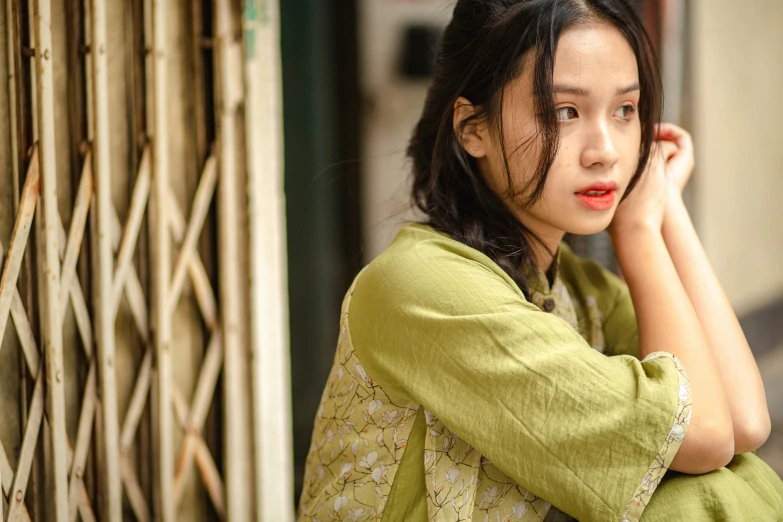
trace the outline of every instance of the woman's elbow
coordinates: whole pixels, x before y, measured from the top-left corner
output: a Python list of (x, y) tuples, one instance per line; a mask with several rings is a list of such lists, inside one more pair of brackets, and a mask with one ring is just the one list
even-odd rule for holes
[(733, 430), (722, 428), (715, 428), (712, 437), (710, 447), (706, 456), (705, 463), (707, 468), (704, 472), (710, 471), (724, 467), (732, 460), (735, 454), (735, 440)]
[(771, 432), (771, 421), (768, 413), (766, 411), (749, 419), (744, 419), (738, 422), (734, 422), (734, 453), (738, 454), (756, 450), (766, 442)]
[(689, 474), (701, 474), (710, 472), (725, 466), (731, 461), (735, 453), (734, 435), (729, 422), (727, 426), (722, 423), (707, 422), (707, 423), (692, 424), (671, 466), (673, 470)]

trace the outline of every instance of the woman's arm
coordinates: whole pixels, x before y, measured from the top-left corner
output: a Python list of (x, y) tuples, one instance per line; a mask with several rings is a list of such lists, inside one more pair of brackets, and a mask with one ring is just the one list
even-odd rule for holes
[(662, 226), (663, 237), (681, 282), (696, 313), (718, 367), (729, 404), (734, 433), (735, 453), (742, 453), (757, 449), (766, 441), (770, 432), (770, 419), (763, 384), (755, 361), (744, 334), (703, 248), (681, 197), (681, 193), (693, 168), (693, 149), (691, 139), (686, 131), (673, 125), (665, 124), (660, 126), (660, 137), (677, 145), (677, 150), (667, 161), (668, 174), (672, 183)]
[(705, 333), (714, 359), (717, 364), (728, 401), (733, 426), (735, 450), (737, 454), (755, 450), (767, 440), (770, 432), (770, 419), (763, 385), (756, 363), (740, 325), (703, 249), (681, 197), (673, 195), (667, 209), (663, 225), (663, 237), (677, 272)]
[(619, 206), (609, 230), (622, 271), (628, 283), (637, 318), (641, 358), (655, 351), (664, 350), (678, 357), (689, 375), (692, 401), (692, 413), (689, 431), (671, 466), (674, 470), (690, 473), (704, 473), (722, 467), (730, 461), (734, 453), (732, 420), (718, 369), (698, 317), (681, 282), (665, 243), (661, 231), (669, 191), (664, 159), (675, 145), (664, 142), (655, 148), (648, 167), (636, 188)]
[(667, 351), (679, 358), (689, 376), (692, 401), (692, 411), (689, 431), (671, 465), (671, 469), (687, 473), (705, 473), (726, 465), (732, 458), (734, 451), (731, 419), (719, 372), (696, 314), (679, 279), (660, 232), (654, 229), (641, 227), (629, 229), (626, 236), (614, 236), (618, 258), (631, 293), (638, 322), (641, 358), (659, 349)]

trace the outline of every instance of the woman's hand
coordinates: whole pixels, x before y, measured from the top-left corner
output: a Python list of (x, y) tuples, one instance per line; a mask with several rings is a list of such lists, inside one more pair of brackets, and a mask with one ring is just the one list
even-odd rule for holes
[(635, 188), (619, 205), (608, 231), (614, 242), (626, 234), (633, 234), (641, 228), (652, 230), (660, 232), (669, 196), (672, 181), (667, 174), (666, 158), (670, 157), (677, 151), (677, 145), (668, 141), (659, 141), (653, 143), (649, 161), (645, 170)]
[(677, 189), (677, 194), (681, 195), (683, 190), (690, 178), (694, 167), (694, 152), (692, 140), (690, 134), (680, 127), (669, 123), (662, 123), (657, 125), (656, 134), (659, 143), (663, 142), (675, 145), (673, 149), (669, 146), (665, 149), (666, 169), (666, 174), (672, 187)]

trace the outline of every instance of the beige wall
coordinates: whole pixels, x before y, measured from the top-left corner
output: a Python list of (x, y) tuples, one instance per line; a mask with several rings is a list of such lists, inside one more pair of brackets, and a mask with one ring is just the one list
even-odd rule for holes
[(363, 213), (365, 245), (365, 261), (370, 261), (386, 248), (403, 222), (417, 218), (410, 209), (410, 166), (405, 157), (405, 150), (412, 130), (421, 114), (429, 81), (410, 81), (401, 77), (396, 68), (403, 40), (403, 31), (408, 24), (423, 23), (445, 26), (450, 18), (453, 5), (452, 0), (422, 0), (415, 2), (380, 0), (362, 0), (359, 4), (360, 56), (365, 113), (363, 201)]
[(692, 65), (692, 105), (683, 109), (689, 112), (695, 142), (697, 166), (694, 191), (695, 217), (700, 234), (717, 273), (738, 314), (749, 312), (783, 296), (783, 104), (780, 100), (783, 90), (783, 3), (779, 0), (754, 0), (743, 2), (732, 0), (697, 0), (692, 2), (691, 21)]

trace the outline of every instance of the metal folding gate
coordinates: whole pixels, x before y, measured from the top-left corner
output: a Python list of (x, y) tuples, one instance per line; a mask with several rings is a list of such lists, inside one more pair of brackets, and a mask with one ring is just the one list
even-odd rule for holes
[(188, 0), (5, 0), (0, 29), (8, 50), (0, 63), (8, 78), (0, 88), (0, 241), (3, 255), (0, 282), (0, 450), (0, 520), (205, 520), (210, 519), (287, 521), (293, 518), (281, 151), (278, 12), (275, 0)]

